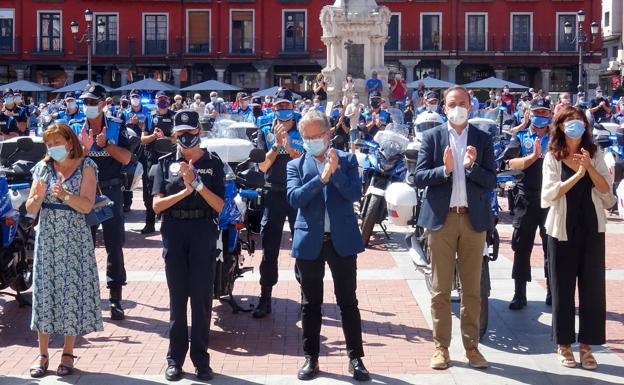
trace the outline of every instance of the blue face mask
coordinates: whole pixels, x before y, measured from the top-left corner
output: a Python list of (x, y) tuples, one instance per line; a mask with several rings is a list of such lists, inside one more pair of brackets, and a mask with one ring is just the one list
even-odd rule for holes
[(275, 110), (275, 115), (278, 120), (287, 121), (293, 119), (294, 113), (292, 109), (277, 109), (279, 110)]
[(533, 126), (538, 127), (543, 127), (548, 125), (551, 123), (551, 119), (548, 117), (534, 116), (530, 118), (530, 120)]
[(586, 130), (584, 122), (581, 120), (570, 120), (565, 122), (564, 123), (564, 129), (565, 135), (572, 139), (580, 139)]
[(50, 157), (56, 161), (60, 162), (64, 161), (67, 157), (68, 154), (65, 146), (64, 145), (60, 145), (58, 146), (50, 147), (47, 152)]
[(326, 150), (326, 146), (325, 142), (323, 138), (318, 138), (316, 139), (303, 139), (303, 146), (306, 152), (307, 152), (314, 156), (320, 156)]

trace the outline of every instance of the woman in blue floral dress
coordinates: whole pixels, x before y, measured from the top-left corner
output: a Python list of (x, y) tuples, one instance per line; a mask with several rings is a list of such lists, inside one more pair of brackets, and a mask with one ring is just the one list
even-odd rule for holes
[[(100, 303), (99, 280), (91, 232), (84, 215), (92, 210), (95, 198), (97, 178), (97, 167), (91, 159), (83, 157), (83, 146), (68, 125), (58, 123), (50, 126), (42, 136), (48, 150), (46, 158), (37, 164), (33, 172), (34, 180), (26, 206), (28, 212), (32, 214), (39, 212), (39, 224), (35, 242), (33, 299), (31, 329), (38, 332), (39, 350), (38, 363), (29, 370), (32, 377), (41, 377), (45, 375), (49, 364), (48, 343), (50, 334), (54, 333), (64, 335), (64, 348), (57, 374), (61, 376), (73, 373), (73, 348), (76, 336), (103, 330)], [(93, 140), (83, 133), (83, 144)]]

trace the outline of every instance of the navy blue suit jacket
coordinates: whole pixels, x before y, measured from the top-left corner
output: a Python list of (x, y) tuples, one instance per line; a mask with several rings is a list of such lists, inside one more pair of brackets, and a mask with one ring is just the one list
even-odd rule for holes
[[(443, 124), (427, 131), (423, 135), (416, 168), (416, 184), (418, 188), (425, 189), (417, 225), (433, 230), (438, 230), (443, 226), (449, 211), (453, 180), (451, 175), (447, 177), (444, 174), (443, 154), (445, 149), (449, 144), (449, 134), (447, 124)], [(496, 169), (491, 135), (470, 124), (468, 128), (467, 146), (474, 146), (477, 150), (477, 158), (471, 170), (465, 170), (467, 199), (471, 224), (476, 231), (491, 230), (494, 226), (488, 192), (493, 190), (496, 186)], [(463, 159), (454, 159), (454, 161), (463, 163)]]
[(339, 160), (339, 167), (331, 177), (327, 185), (322, 182), (314, 159), (310, 154), (306, 153), (296, 159), (290, 161), (287, 166), (287, 193), (288, 203), (294, 208), (298, 210), (294, 228), (292, 251), (292, 256), (299, 259), (314, 260), (319, 258), (323, 241), (325, 214), (326, 207), (329, 214), (332, 242), (338, 255), (343, 256), (351, 256), (364, 251), (363, 243), (356, 216), (353, 209), (353, 203), (359, 200), (361, 196), (361, 182), (356, 157), (352, 154), (336, 150)]

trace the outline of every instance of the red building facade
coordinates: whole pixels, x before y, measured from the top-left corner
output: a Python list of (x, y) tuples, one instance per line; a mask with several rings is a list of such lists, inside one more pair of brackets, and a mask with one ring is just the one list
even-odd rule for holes
[[(280, 84), (304, 93), (310, 90), (313, 77), (324, 66), (326, 51), (321, 39), (320, 9), (334, 1), (328, 0), (191, 0), (182, 1), (106, 0), (91, 1), (69, 0), (0, 0), (0, 84), (22, 78), (57, 87), (86, 78), (87, 44), (75, 42), (69, 23), (74, 20), (79, 24), (79, 37), (85, 32), (84, 10), (93, 10), (95, 23), (104, 24), (104, 32), (93, 34), (93, 78), (114, 87), (149, 76), (184, 86), (208, 79), (219, 79), (251, 90)], [(377, 2), (390, 8), (392, 15), (386, 47), (386, 63), (390, 70), (402, 70), (409, 80), (430, 76), (454, 81), (460, 84), (493, 75), (551, 91), (574, 91), (578, 80), (578, 53), (575, 42), (562, 32), (566, 21), (576, 27), (576, 11), (583, 9), (586, 15), (584, 26), (587, 32), (592, 21), (601, 19), (601, 2), (597, 0), (446, 0), (395, 0)], [(600, 64), (601, 40), (597, 35), (595, 42), (588, 43), (583, 61), (590, 66)]]

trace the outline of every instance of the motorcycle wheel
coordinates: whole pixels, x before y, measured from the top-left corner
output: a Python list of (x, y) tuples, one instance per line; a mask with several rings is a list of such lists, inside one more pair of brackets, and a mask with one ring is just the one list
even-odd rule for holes
[(368, 246), (373, 230), (375, 223), (377, 223), (384, 201), (383, 197), (378, 196), (374, 195), (370, 195), (370, 198), (366, 206), (366, 210), (363, 216), (361, 228), (362, 238), (364, 246)]
[(480, 320), (480, 329), (479, 331), (480, 339), (483, 339), (487, 331), (489, 315), (489, 302), (490, 288), (489, 261), (489, 257), (485, 256), (483, 259), (481, 279), (480, 290), (481, 301)]
[[(32, 257), (33, 249), (30, 250), (30, 259), (26, 249), (29, 243), (34, 247), (34, 239), (28, 239), (27, 234), (29, 234), (18, 227), (16, 238), (21, 239), (20, 243), (22, 246), (19, 251), (19, 256), (16, 268), (17, 272), (17, 277), (10, 285), (11, 289), (17, 292), (24, 292), (32, 286), (33, 278), (33, 262)], [(34, 238), (34, 235), (31, 236)]]
[(499, 233), (498, 232), (496, 228), (495, 228), (490, 232), (488, 234), (488, 245), (492, 245), (492, 252), (489, 256), (490, 261), (496, 261), (499, 255), (500, 241)]

